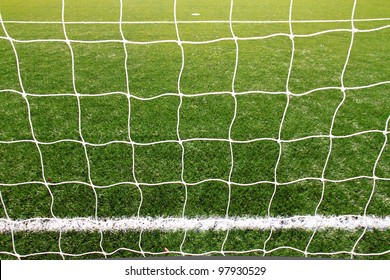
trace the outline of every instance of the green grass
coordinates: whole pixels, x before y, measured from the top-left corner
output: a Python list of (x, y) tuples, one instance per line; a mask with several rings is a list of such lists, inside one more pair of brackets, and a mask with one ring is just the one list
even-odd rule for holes
[[(147, 44), (97, 43), (71, 43), (74, 56), (74, 82), (72, 78), (72, 52), (65, 42), (15, 42), (24, 90), (35, 95), (27, 97), (35, 138), (44, 143), (62, 140), (75, 140), (40, 146), (48, 188), (35, 182), (43, 182), (40, 155), (34, 142), (0, 144), (0, 190), (11, 219), (51, 217), (51, 192), (54, 198), (53, 211), (58, 218), (95, 216), (95, 211), (99, 217), (130, 217), (137, 216), (142, 193), (141, 216), (181, 216), (185, 204), (185, 217), (225, 216), (229, 197), (229, 186), (222, 182), (194, 183), (211, 178), (229, 180), (232, 161), (229, 141), (184, 141), (184, 181), (191, 184), (187, 188), (181, 183), (182, 146), (174, 142), (132, 146), (124, 142), (149, 143), (177, 139), (177, 126), (182, 140), (199, 138), (228, 139), (230, 126), (232, 140), (245, 141), (263, 138), (267, 140), (232, 144), (234, 159), (231, 181), (249, 186), (231, 185), (229, 216), (266, 216), (275, 185), (258, 182), (276, 180), (281, 184), (308, 177), (321, 177), (329, 150), (329, 133), (334, 113), (343, 98), (342, 91), (331, 89), (305, 93), (321, 87), (341, 87), (341, 77), (352, 35), (342, 30), (310, 37), (295, 37), (295, 50), (288, 90), (298, 95), (290, 96), (282, 130), (280, 125), (287, 101), (286, 84), (290, 64), (292, 44), (288, 37), (280, 36), (259, 40), (238, 40), (239, 55), (234, 87), (235, 92), (264, 91), (278, 94), (253, 93), (236, 95), (237, 109), (233, 125), (235, 98), (231, 95), (236, 57), (235, 41), (221, 41), (204, 44), (183, 44), (185, 59), (179, 86), (178, 81), (182, 60), (181, 47), (173, 42)], [(370, 130), (383, 131), (390, 112), (390, 85), (382, 85), (369, 88), (346, 91), (346, 98), (335, 118), (332, 135), (343, 136)], [(0, 90), (9, 90), (0, 92), (0, 141), (32, 140), (26, 100), (14, 91), (21, 91), (14, 52), (10, 41), (0, 37)], [(346, 87), (362, 86), (390, 80), (388, 65), (390, 60), (389, 27), (378, 31), (356, 34), (343, 82)], [(333, 139), (332, 152), (324, 174), (327, 179), (340, 180), (358, 176), (372, 176), (374, 165), (385, 139), (380, 131)], [(170, 21), (163, 24), (123, 24), (123, 35), (131, 42), (146, 42), (160, 40), (177, 40), (172, 0), (123, 1), (123, 21)], [(362, 178), (340, 183), (327, 182), (318, 215), (362, 215), (372, 190), (374, 180)], [(272, 216), (313, 215), (322, 195), (322, 182), (306, 180), (277, 187), (270, 210)], [(61, 0), (0, 0), (0, 13), (4, 21), (61, 21)], [(314, 20), (351, 19), (353, 1), (330, 1), (294, 0), (292, 20)], [(65, 21), (119, 21), (119, 1), (95, 1), (65, 0)], [(288, 21), (290, 1), (267, 1), (242, 0), (234, 2), (233, 20)], [(206, 1), (187, 1), (177, 0), (177, 20), (230, 20), (230, 0)], [(309, 248), (310, 252), (350, 251), (362, 231), (323, 230), (317, 232)], [(303, 257), (302, 253), (290, 249), (272, 250), (281, 246), (290, 246), (304, 251), (313, 232), (298, 230), (274, 231), (266, 247), (271, 256)], [(232, 37), (229, 22), (214, 23), (178, 23), (180, 40), (198, 42)], [(65, 39), (62, 24), (4, 23), (10, 37), (21, 40)], [(68, 24), (65, 29), (70, 40), (122, 40), (119, 24)], [(58, 252), (59, 233), (16, 233), (15, 238), (16, 251), (22, 255), (49, 251)], [(179, 251), (185, 232), (144, 231), (141, 236), (141, 247), (146, 252)], [(226, 231), (189, 232), (183, 246), (184, 251), (190, 253), (220, 252)], [(72, 254), (100, 251), (101, 234), (71, 232), (61, 235), (62, 252)], [(270, 231), (230, 231), (224, 250), (235, 251), (262, 249)], [(288, 22), (275, 23), (233, 23), (233, 30), (237, 37), (253, 37), (290, 32)], [(139, 251), (140, 232), (103, 233), (102, 246), (109, 254), (120, 247)], [(389, 250), (389, 231), (369, 230), (355, 249), (359, 253), (376, 253)], [(358, 0), (354, 18), (390, 18), (390, 4), (384, 0)], [(390, 181), (378, 180), (368, 211), (370, 215), (389, 216)], [(293, 34), (310, 34), (331, 29), (350, 29), (350, 22), (306, 23), (293, 22)], [(390, 178), (390, 149), (388, 143), (377, 166), (376, 177)], [(82, 136), (85, 141), (94, 144), (123, 141), (106, 145), (86, 145), (91, 181), (96, 186), (114, 186), (94, 189), (89, 186), (88, 167), (79, 129), (79, 114)], [(387, 25), (390, 21), (355, 22), (355, 28), (369, 29)], [(0, 234), (0, 251), (13, 252), (10, 234)], [(290, 140), (316, 135), (321, 137), (283, 143), (278, 166), (279, 146), (275, 140), (280, 134), (281, 139)], [(116, 258), (139, 257), (140, 253), (121, 250), (111, 256)], [(27, 259), (61, 259), (58, 254), (32, 256)], [(366, 259), (390, 259), (390, 253), (377, 257), (355, 257)], [(103, 258), (100, 254), (65, 258)], [(138, 98), (127, 98), (126, 69), (130, 93)], [(349, 258), (349, 253), (324, 257)], [(199, 96), (195, 94), (216, 92), (220, 94)], [(75, 97), (73, 85), (83, 97)], [(263, 256), (262, 251), (245, 255)], [(1, 253), (0, 259), (14, 258)], [(139, 190), (134, 184), (135, 179), (141, 183)], [(186, 95), (180, 101), (179, 90)], [(0, 217), (6, 217), (1, 206)], [(63, 181), (79, 181), (59, 185)], [(0, 27), (0, 36), (6, 36)], [(97, 96), (109, 92), (114, 94)]]

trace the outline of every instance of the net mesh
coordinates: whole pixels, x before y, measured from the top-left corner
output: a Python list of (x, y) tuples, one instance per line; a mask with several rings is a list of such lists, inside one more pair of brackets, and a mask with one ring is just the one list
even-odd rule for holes
[[(309, 34), (296, 34), (293, 30), (293, 0), (290, 1), (288, 21), (279, 21), (289, 23), (289, 33), (278, 33), (255, 37), (239, 37), (235, 35), (233, 24), (234, 0), (230, 1), (230, 15), (229, 24), (231, 36), (207, 41), (190, 41), (182, 40), (177, 15), (177, 1), (174, 0), (174, 22), (177, 40), (160, 40), (144, 42), (126, 40), (123, 29), (123, 1), (120, 0), (120, 16), (118, 24), (121, 36), (121, 40), (77, 40), (69, 39), (67, 29), (70, 23), (65, 21), (66, 0), (62, 0), (62, 24), (65, 40), (59, 39), (22, 40), (12, 38), (7, 31), (6, 22), (0, 17), (1, 25), (5, 35), (0, 37), (1, 40), (7, 40), (11, 45), (15, 56), (20, 90), (8, 89), (1, 89), (0, 92), (12, 92), (20, 95), (24, 98), (27, 108), (32, 140), (0, 141), (1, 145), (20, 143), (34, 143), (39, 154), (42, 177), (42, 181), (11, 183), (1, 182), (1, 186), (10, 187), (31, 184), (39, 184), (45, 186), (51, 197), (51, 217), (14, 221), (8, 215), (5, 201), (1, 198), (6, 218), (2, 220), (2, 232), (11, 232), (13, 252), (0, 252), (20, 258), (44, 254), (58, 254), (64, 258), (68, 256), (82, 256), (90, 254), (100, 254), (106, 257), (123, 250), (138, 253), (142, 255), (160, 255), (168, 252), (144, 252), (142, 245), (143, 230), (156, 230), (179, 229), (185, 232), (178, 252), (169, 252), (184, 255), (198, 255), (184, 250), (188, 230), (201, 229), (225, 230), (226, 234), (219, 251), (204, 252), (199, 255), (207, 255), (215, 253), (227, 254), (236, 254), (254, 252), (260, 252), (265, 255), (281, 249), (289, 248), (299, 252), (306, 256), (319, 255), (349, 254), (353, 256), (386, 255), (389, 251), (375, 253), (356, 253), (355, 249), (370, 227), (389, 228), (387, 220), (376, 220), (366, 214), (378, 181), (390, 181), (390, 179), (377, 176), (377, 167), (388, 142), (388, 131), (390, 116), (383, 125), (383, 130), (368, 130), (346, 135), (334, 135), (333, 131), (336, 118), (347, 97), (347, 92), (390, 84), (390, 80), (348, 88), (344, 83), (344, 79), (357, 33), (369, 33), (389, 28), (390, 25), (361, 30), (356, 28), (354, 19), (357, 0), (353, 4), (350, 20), (318, 20), (314, 22), (350, 22), (350, 29), (331, 29)], [(338, 32), (348, 32), (350, 36), (349, 48), (339, 79), (342, 86), (335, 86), (316, 88), (300, 94), (293, 93), (290, 89), (290, 81), (293, 69), (296, 39), (313, 37), (324, 34), (331, 34)], [(237, 91), (235, 87), (240, 54), (239, 41), (260, 41), (274, 37), (288, 37), (291, 43), (291, 55), (285, 85), (285, 91), (280, 92), (268, 91)], [(24, 86), (16, 43), (28, 44), (37, 42), (64, 42), (70, 50), (73, 93), (39, 94), (27, 92)], [(175, 42), (181, 49), (181, 66), (177, 81), (177, 93), (166, 93), (146, 98), (132, 94), (128, 70), (129, 56), (127, 45), (151, 45)], [(184, 46), (216, 43), (223, 41), (232, 41), (235, 45), (235, 61), (231, 83), (231, 90), (227, 92), (205, 92), (194, 94), (183, 93), (181, 81), (186, 64), (186, 54)], [(79, 93), (76, 83), (74, 44), (86, 44), (122, 43), (125, 57), (123, 63), (126, 79), (126, 92), (110, 92), (95, 94)], [(231, 95), (234, 101), (234, 111), (229, 127), (228, 138), (195, 138), (189, 139), (182, 137), (180, 128), (183, 105), (183, 98), (200, 96), (223, 95)], [(295, 96), (306, 96), (323, 90), (338, 90), (342, 92), (343, 97), (333, 114), (328, 135), (313, 135), (292, 139), (283, 139), (282, 133), (291, 98)], [(127, 133), (128, 141), (118, 140), (96, 144), (84, 140), (82, 125), (82, 107), (80, 99), (84, 96), (91, 97), (121, 95), (127, 97), (128, 103)], [(237, 96), (255, 94), (286, 95), (286, 101), (281, 119), (277, 138), (257, 138), (249, 140), (235, 140), (231, 132), (236, 120), (238, 108)], [(64, 139), (51, 142), (43, 142), (38, 140), (34, 131), (29, 97), (44, 97), (72, 96), (77, 98), (78, 112), (78, 131), (80, 140)], [(372, 176), (363, 175), (339, 180), (325, 178), (335, 139), (344, 139), (372, 133), (383, 134), (383, 142), (374, 164)], [(142, 143), (132, 140), (131, 107), (133, 100), (147, 101), (162, 98), (167, 96), (174, 96), (180, 98), (177, 110), (176, 139)], [(279, 182), (278, 175), (284, 144), (298, 142), (314, 138), (329, 139), (329, 148), (321, 176), (317, 178), (302, 178), (286, 182)], [(231, 160), (228, 179), (212, 178), (193, 183), (185, 182), (185, 143), (198, 141), (221, 142), (229, 143)], [(172, 143), (179, 144), (181, 149), (181, 164), (180, 181), (155, 183), (148, 183), (137, 181), (135, 147), (159, 145), (163, 143)], [(245, 144), (271, 140), (277, 143), (279, 148), (277, 160), (273, 170), (274, 180), (249, 183), (234, 182), (232, 177), (235, 164), (234, 144)], [(366, 203), (363, 215), (347, 215), (334, 218), (323, 217), (317, 213), (324, 199), (326, 184), (352, 181), (360, 179), (370, 179), (373, 183), (370, 195)], [(130, 145), (132, 149), (132, 181), (105, 185), (95, 185), (91, 173), (91, 164), (87, 148), (113, 145), (117, 143)], [(40, 147), (44, 145), (52, 145), (65, 142), (82, 144), (87, 166), (88, 182), (78, 181), (50, 182), (45, 173), (44, 157)], [(279, 187), (307, 181), (316, 181), (322, 183), (322, 193), (312, 217), (302, 217), (274, 218), (272, 211), (273, 201)], [(177, 184), (184, 186), (185, 194), (181, 218), (170, 220), (150, 220), (140, 215), (144, 199), (141, 186), (155, 186)], [(188, 199), (188, 188), (206, 182), (222, 182), (228, 186), (228, 198), (225, 217), (192, 220), (186, 217), (186, 207)], [(91, 187), (95, 198), (94, 216), (68, 220), (56, 217), (53, 207), (56, 198), (50, 187), (72, 183), (82, 184)], [(103, 220), (98, 215), (99, 204), (97, 190), (122, 184), (129, 184), (137, 187), (140, 197), (137, 216), (127, 220)], [(272, 195), (268, 204), (267, 216), (259, 220), (240, 219), (230, 216), (232, 186), (250, 186), (259, 184), (268, 184), (274, 187)], [(319, 229), (324, 227), (342, 228), (346, 229), (360, 227), (364, 229), (350, 250), (333, 252), (310, 252), (310, 246)], [(26, 255), (19, 254), (15, 245), (14, 231), (39, 230), (59, 230), (58, 252), (42, 252)], [(100, 251), (75, 254), (64, 252), (61, 248), (61, 234), (69, 230), (94, 230), (100, 232)], [(238, 228), (243, 229), (254, 228), (271, 230), (261, 248), (239, 251), (229, 251), (225, 249), (231, 230)], [(283, 228), (310, 228), (313, 232), (304, 250), (292, 247), (280, 246), (269, 250), (267, 244), (276, 230)], [(138, 248), (120, 248), (111, 252), (106, 252), (103, 246), (104, 231), (115, 230), (139, 230)], [(84, 22), (92, 25), (98, 22)], [(377, 21), (386, 20), (378, 18)], [(162, 21), (156, 24), (166, 23)]]

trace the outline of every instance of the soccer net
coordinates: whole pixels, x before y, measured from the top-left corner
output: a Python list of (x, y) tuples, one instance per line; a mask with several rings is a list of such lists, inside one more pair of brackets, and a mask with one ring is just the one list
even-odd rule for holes
[[(357, 38), (361, 34), (374, 34), (388, 30), (390, 25), (382, 24), (373, 28), (356, 28), (356, 22), (386, 22), (387, 18), (355, 19), (358, 0), (351, 1), (349, 19), (294, 20), (294, 0), (288, 2), (288, 19), (264, 21), (235, 20), (236, 1), (229, 1), (229, 20), (182, 21), (177, 18), (180, 1), (172, 0), (173, 22), (128, 22), (124, 20), (126, 0), (118, 0), (119, 21), (105, 23), (119, 29), (120, 38), (91, 40), (73, 38), (68, 31), (78, 25), (100, 26), (103, 22), (68, 22), (66, 16), (67, 0), (62, 0), (62, 21), (49, 23), (62, 26), (63, 39), (17, 39), (9, 30), (15, 24), (41, 25), (49, 22), (19, 22), (5, 19), (0, 13), (1, 28), (0, 41), (10, 46), (17, 69), (7, 69), (17, 73), (18, 89), (1, 85), (0, 94), (21, 97), (24, 102), (30, 135), (23, 138), (9, 137), (4, 133), (0, 142), (3, 163), (0, 197), (3, 213), (0, 223), (2, 239), (1, 257), (25, 258), (43, 256), (49, 258), (85, 257), (98, 255), (102, 257), (164, 255), (254, 254), (259, 255), (369, 257), (388, 258), (390, 251), (389, 238), (390, 220), (388, 203), (389, 197), (388, 146), (390, 110), (379, 128), (367, 125), (367, 129), (342, 134), (336, 121), (349, 112), (355, 116), (364, 111), (359, 106), (351, 110), (351, 104), (381, 107), (384, 99), (368, 99), (366, 92), (386, 92), (390, 79), (383, 75), (375, 82), (350, 86), (346, 81)], [(28, 90), (34, 79), (47, 79), (50, 86), (50, 78), (23, 74), (26, 64), (19, 51), (38, 43), (61, 44), (69, 53), (71, 81), (63, 81), (70, 84), (73, 92), (39, 93)], [(311, 40), (321, 36), (330, 36), (347, 44), (338, 76), (333, 85), (310, 88), (305, 87), (305, 79), (321, 80), (315, 68), (300, 79), (301, 92), (297, 92), (293, 73), (301, 68), (295, 61), (313, 53), (300, 51), (302, 40)], [(85, 92), (79, 89), (98, 80), (91, 72), (89, 78), (80, 81), (80, 61), (86, 59), (78, 54), (80, 45), (96, 57), (93, 47), (105, 48), (111, 44), (121, 45), (123, 73), (126, 85), (126, 91)], [(242, 75), (252, 78), (257, 71), (267, 77), (260, 83), (272, 83), (274, 78), (257, 66), (242, 74), (241, 59), (247, 53), (244, 43), (251, 43), (251, 55), (262, 57), (262, 41), (287, 39), (272, 47), (271, 55), (278, 56), (285, 43), (289, 48), (285, 74), (271, 73), (284, 78), (282, 90), (242, 88)], [(225, 91), (206, 91), (206, 85), (197, 93), (188, 93), (188, 78), (194, 87), (204, 79), (209, 83), (204, 67), (187, 74), (188, 61), (197, 55), (190, 47), (211, 46), (220, 43), (232, 44), (230, 56), (220, 58), (219, 63), (231, 59), (230, 72), (215, 73), (216, 77), (229, 81), (230, 88)], [(74, 130), (75, 137), (46, 141), (41, 140), (42, 131), (34, 118), (37, 102), (56, 106), (68, 98), (76, 99), (77, 121)], [(145, 58), (144, 64), (158, 61), (145, 71), (161, 75), (153, 78), (145, 74), (132, 78), (138, 70), (132, 66), (132, 58), (137, 49), (128, 47), (152, 48), (161, 45), (177, 45), (180, 60), (170, 61), (169, 53), (154, 53), (161, 58)], [(84, 123), (94, 113), (84, 108), (99, 99), (92, 107), (101, 112), (100, 119), (116, 110), (126, 118), (125, 129), (115, 133), (115, 120), (110, 120), (107, 129), (97, 126), (88, 130), (96, 132), (97, 137), (92, 140), (86, 134)], [(172, 63), (178, 70), (173, 91), (150, 96), (140, 95), (132, 91), (159, 79), (164, 80)], [(148, 25), (158, 28), (173, 24), (176, 38), (150, 41), (128, 39), (127, 32), (137, 34), (137, 26)], [(189, 22), (194, 25), (204, 25), (209, 32), (215, 23), (228, 25), (226, 36), (204, 40), (185, 40), (182, 34), (188, 31)], [(27, 174), (28, 156), (12, 156), (18, 151), (26, 154), (29, 147), (37, 154), (40, 179), (20, 180), (19, 174)], [(228, 123), (192, 138), (190, 120), (195, 123), (212, 122), (228, 115)], [(289, 30), (258, 36), (242, 36), (244, 27), (272, 29), (272, 24), (287, 24)], [(78, 172), (72, 161), (84, 162), (85, 179), (68, 179), (58, 171), (58, 177), (51, 177), (58, 164), (64, 165), (58, 170)], [(314, 32), (297, 32), (293, 27), (315, 22), (338, 27)], [(37, 249), (29, 249), (28, 237), (41, 234), (53, 242), (48, 246), (36, 243)], [(267, 118), (246, 117), (246, 103), (266, 112)], [(327, 118), (328, 125), (325, 133), (310, 133), (310, 126), (324, 123), (323, 118)], [(90, 248), (77, 243), (78, 236), (96, 241)], [(292, 126), (289, 116), (297, 107), (303, 112)], [(106, 67), (105, 72), (109, 80), (116, 80), (117, 69)], [(152, 121), (138, 127), (134, 119), (142, 114)], [(275, 134), (256, 133), (270, 124)], [(237, 123), (243, 126), (242, 132), (251, 137), (237, 137)], [(325, 109), (332, 114), (312, 118), (314, 113)], [(298, 137), (286, 137), (306, 128), (309, 132)], [(36, 204), (49, 209), (34, 216)], [(93, 176), (102, 171), (107, 180), (98, 181)], [(12, 109), (19, 103), (11, 103), (4, 114), (12, 115)], [(163, 111), (173, 103), (175, 108), (166, 116)], [(82, 202), (70, 210), (66, 206), (77, 200)], [(168, 126), (173, 127), (173, 133), (167, 135), (162, 132)], [(230, 106), (218, 101), (220, 97), (229, 98)], [(187, 101), (200, 100), (195, 107), (187, 106)], [(344, 127), (360, 127), (355, 123), (345, 121)], [(57, 70), (57, 65), (45, 65), (49, 72)], [(118, 51), (117, 47), (108, 58), (116, 60)], [(145, 138), (154, 141), (143, 141), (139, 131), (147, 131)], [(159, 149), (164, 145), (176, 148), (163, 152)], [(120, 135), (125, 137), (112, 140), (106, 135)], [(363, 115), (363, 122), (368, 124), (371, 115)], [(64, 102), (62, 114), (72, 107)], [(44, 64), (49, 62), (32, 59), (31, 63)], [(165, 172), (174, 172), (178, 177), (164, 176)], [(362, 163), (370, 165), (369, 171), (360, 167)], [(165, 138), (147, 138), (154, 133)], [(222, 160), (215, 160), (215, 154), (223, 154)], [(76, 156), (68, 149), (82, 151)], [(116, 176), (124, 168), (126, 176)], [(49, 113), (51, 105), (41, 106)], [(72, 158), (70, 162), (65, 160), (69, 152)], [(169, 105), (159, 100), (173, 100)], [(202, 147), (209, 147), (202, 157)], [(92, 197), (87, 195), (86, 187), (92, 192)], [(297, 176), (290, 176), (288, 172), (296, 172)], [(333, 68), (332, 62), (323, 66)], [(369, 57), (381, 55), (374, 52)], [(112, 190), (112, 196), (104, 196)], [(262, 177), (255, 174), (269, 174)], [(322, 56), (320, 49), (317, 58)]]

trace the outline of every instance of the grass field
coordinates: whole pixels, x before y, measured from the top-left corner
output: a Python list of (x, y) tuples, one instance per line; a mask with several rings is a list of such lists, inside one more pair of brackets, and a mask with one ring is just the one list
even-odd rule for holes
[[(123, 25), (119, 26), (121, 6), (119, 0), (65, 0), (66, 37), (62, 23), (62, 0), (0, 0), (0, 12), (3, 23), (0, 29), (0, 191), (10, 219), (53, 218), (95, 217), (183, 217), (226, 217), (269, 216), (286, 217), (301, 215), (370, 215), (385, 217), (390, 215), (390, 145), (386, 145), (390, 107), (390, 18), (390, 2), (385, 0), (357, 0), (354, 14), (356, 33), (350, 31), (354, 0), (293, 0), (291, 17), (294, 39), (290, 40), (290, 0), (235, 0), (230, 24), (231, 0), (195, 1), (177, 0), (175, 25), (174, 0), (123, 0)], [(107, 256), (118, 258), (143, 256), (137, 251), (156, 253), (168, 250), (189, 253), (218, 255), (224, 242), (224, 251), (244, 251), (263, 249), (266, 240), (267, 256), (301, 256), (314, 232), (296, 229), (276, 231), (212, 231), (132, 232), (17, 232), (14, 237), (14, 249), (11, 234), (0, 234), (0, 259), (15, 259), (14, 251), (28, 259), (60, 259), (59, 242), (66, 259), (83, 258), (103, 258), (103, 254), (78, 255), (90, 252), (113, 252), (119, 248), (129, 248)], [(360, 230), (318, 230), (308, 248), (308, 252), (343, 253), (318, 255), (321, 257), (349, 258), (353, 246), (364, 231)], [(382, 253), (390, 250), (390, 231), (367, 230), (353, 252), (364, 254)], [(389, 253), (376, 256), (354, 256), (358, 259), (390, 259)], [(240, 254), (262, 256), (262, 250)], [(183, 45), (177, 44), (176, 26)], [(6, 212), (1, 207), (0, 218), (6, 219)], [(20, 80), (18, 74), (15, 47), (20, 67)], [(54, 254), (35, 255), (40, 252), (58, 252)], [(238, 41), (232, 40), (231, 26)]]

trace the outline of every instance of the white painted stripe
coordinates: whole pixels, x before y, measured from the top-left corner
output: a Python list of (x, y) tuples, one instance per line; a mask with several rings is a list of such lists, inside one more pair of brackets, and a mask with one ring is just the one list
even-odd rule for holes
[[(289, 23), (289, 20), (232, 20), (231, 23), (262, 24), (268, 24)], [(40, 21), (18, 20), (5, 20), (2, 22), (9, 24), (63, 24), (63, 21)], [(324, 20), (321, 19), (317, 20), (292, 20), (291, 23), (330, 23), (351, 22), (351, 19), (334, 19)], [(181, 24), (206, 23), (230, 23), (230, 20), (178, 20), (177, 23)], [(65, 24), (115, 24), (119, 25), (121, 22), (113, 21), (66, 21)], [(176, 21), (122, 21), (121, 24), (174, 24)], [(354, 19), (355, 22), (365, 22), (386, 21), (390, 21), (390, 18), (363, 18), (361, 19)]]
[(232, 230), (267, 230), (271, 229), (278, 230), (301, 229), (305, 230), (324, 229), (331, 229), (352, 230), (360, 228), (364, 228), (382, 230), (390, 230), (390, 217), (360, 216), (347, 215), (345, 216), (304, 216), (282, 217), (232, 217), (228, 218), (220, 217), (198, 218), (184, 218), (142, 217), (96, 219), (92, 218), (38, 218), (23, 220), (0, 219), (0, 233), (19, 232), (36, 232), (59, 231), (63, 232), (70, 231), (165, 231), (190, 230), (204, 231), (209, 230), (221, 231)]

